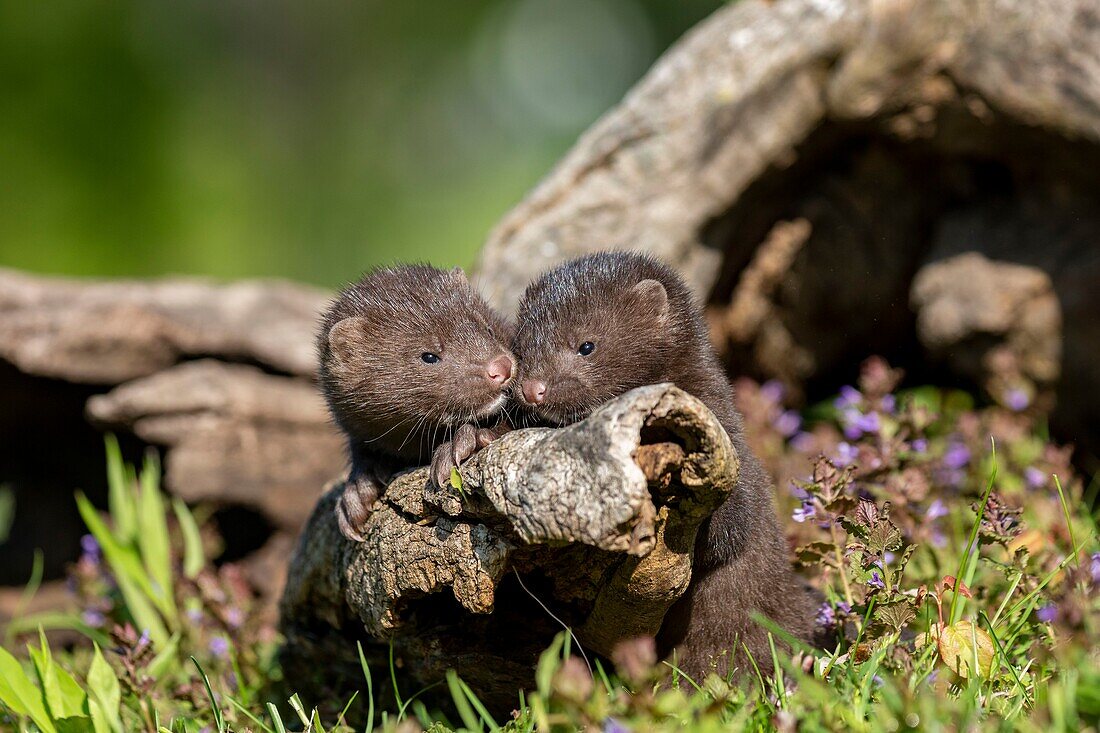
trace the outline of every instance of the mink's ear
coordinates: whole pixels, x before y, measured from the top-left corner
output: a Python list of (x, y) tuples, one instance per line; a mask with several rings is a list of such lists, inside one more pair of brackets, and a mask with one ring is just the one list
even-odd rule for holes
[(668, 297), (665, 288), (659, 281), (652, 279), (648, 279), (638, 282), (631, 290), (638, 302), (642, 313), (651, 314), (656, 318), (663, 319), (668, 313)]
[(460, 267), (454, 267), (449, 272), (450, 277), (455, 283), (467, 286), (470, 285), (468, 277), (465, 271)]
[(343, 366), (350, 364), (354, 353), (363, 343), (366, 325), (364, 319), (357, 317), (348, 317), (334, 324), (328, 333), (328, 344), (336, 364)]

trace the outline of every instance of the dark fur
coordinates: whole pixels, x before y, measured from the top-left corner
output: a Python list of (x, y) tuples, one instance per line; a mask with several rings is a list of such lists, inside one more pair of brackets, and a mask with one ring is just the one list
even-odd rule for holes
[[(742, 460), (737, 483), (728, 499), (701, 529), (696, 542), (692, 585), (668, 615), (657, 641), (665, 654), (676, 648), (680, 667), (693, 676), (708, 671), (713, 657), (723, 674), (729, 660), (716, 657), (743, 641), (764, 673), (773, 665), (766, 631), (749, 618), (757, 610), (802, 640), (811, 638), (814, 613), (809, 595), (791, 571), (787, 548), (774, 511), (772, 483), (746, 443), (742, 421), (734, 405), (732, 388), (710, 345), (706, 325), (688, 287), (672, 269), (649, 257), (631, 253), (601, 253), (578, 258), (546, 273), (528, 287), (520, 306), (513, 350), (520, 362), (516, 383), (518, 399), (522, 380), (539, 379), (547, 385), (546, 402), (534, 409), (543, 419), (562, 425), (582, 418), (603, 402), (635, 387), (669, 381), (702, 400), (718, 417)], [(667, 296), (667, 308), (657, 287), (634, 287), (646, 279), (660, 282)], [(597, 345), (588, 357), (577, 354), (578, 346), (587, 340)], [(747, 661), (738, 648), (736, 662), (740, 672), (745, 672)]]
[[(434, 451), (464, 425), (493, 417), (502, 407), (507, 390), (485, 377), (486, 364), (495, 357), (507, 354), (512, 327), (474, 291), (461, 270), (444, 271), (420, 264), (375, 270), (341, 292), (324, 315), (318, 339), (320, 385), (337, 424), (348, 437), (351, 466), (348, 482), (360, 495), (345, 491), (349, 502), (359, 501), (363, 506), (341, 506), (341, 529), (353, 538), (388, 479), (394, 472), (428, 463)], [(420, 356), (425, 352), (439, 354), (441, 362), (426, 364)]]

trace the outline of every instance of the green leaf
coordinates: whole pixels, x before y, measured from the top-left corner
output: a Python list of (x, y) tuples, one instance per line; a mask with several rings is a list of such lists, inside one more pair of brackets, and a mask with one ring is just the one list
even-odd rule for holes
[(122, 727), (119, 711), (121, 696), (120, 684), (114, 671), (106, 661), (101, 652), (99, 645), (94, 644), (94, 655), (87, 674), (87, 681), (92, 704), (91, 706), (93, 721), (97, 719), (97, 709), (103, 715), (112, 730), (121, 733)]
[(200, 573), (206, 562), (203, 549), (200, 531), (193, 515), (183, 501), (177, 498), (173, 502), (173, 508), (178, 521), (183, 538), (184, 546), (184, 573), (187, 578), (194, 579)]
[(451, 467), (450, 482), (451, 486), (457, 490), (461, 491), (463, 487), (462, 476), (456, 467)]
[(180, 640), (180, 633), (176, 632), (170, 638), (163, 648), (159, 652), (150, 662), (148, 666), (147, 672), (149, 676), (158, 681), (166, 678), (169, 672), (177, 662), (178, 645)]
[(976, 658), (977, 672), (981, 677), (990, 677), (993, 671), (994, 653), (994, 645), (987, 632), (968, 621), (964, 620), (942, 628), (937, 624), (933, 625), (932, 631), (941, 658), (947, 666), (963, 678), (972, 677)]
[(119, 541), (125, 544), (131, 543), (136, 535), (136, 509), (132, 492), (128, 483), (125, 467), (117, 440), (113, 434), (105, 437), (107, 460), (107, 472), (109, 493), (108, 498), (109, 512), (113, 519)]
[(141, 473), (141, 487), (138, 499), (138, 532), (137, 539), (142, 561), (149, 577), (155, 597), (163, 599), (163, 607), (169, 620), (174, 623), (178, 617), (173, 590), (171, 560), (166, 512), (159, 485), (159, 467), (154, 454), (149, 452)]
[(198, 671), (203, 682), (214, 719), (218, 733), (226, 733), (227, 729), (222, 712), (218, 706), (216, 699), (207, 675), (195, 657), (191, 655), (190, 659)]
[(39, 629), (40, 648), (27, 647), (34, 663), (49, 714), (57, 722), (64, 718), (83, 717), (87, 697), (83, 690), (70, 674), (54, 662), (44, 631)]
[(41, 691), (26, 674), (17, 659), (0, 646), (0, 701), (17, 715), (29, 717), (43, 733), (57, 733), (57, 730), (47, 712)]
[(555, 637), (554, 641), (540, 656), (536, 671), (536, 686), (540, 696), (544, 699), (548, 699), (551, 691), (552, 678), (561, 663), (561, 652), (565, 642), (566, 632), (560, 632)]
[(447, 683), (456, 709), (466, 728), (471, 731), (480, 731), (484, 730), (481, 722), (475, 714), (466, 696), (457, 674), (453, 669), (449, 669), (446, 674)]
[(156, 599), (156, 595), (137, 554), (132, 548), (120, 545), (103, 522), (97, 511), (82, 493), (78, 492), (76, 498), (78, 509), (88, 529), (98, 541), (136, 625), (143, 631), (148, 631), (157, 648), (163, 648), (169, 637), (166, 627), (149, 599)]

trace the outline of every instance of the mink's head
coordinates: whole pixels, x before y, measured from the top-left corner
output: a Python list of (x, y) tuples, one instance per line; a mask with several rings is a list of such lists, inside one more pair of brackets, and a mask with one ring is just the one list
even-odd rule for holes
[(651, 258), (634, 253), (618, 252), (589, 255), (566, 263), (546, 273), (528, 287), (519, 307), (513, 350), (520, 362), (515, 391), (521, 403), (545, 420), (560, 426), (583, 418), (602, 403), (636, 387), (667, 380), (674, 363), (695, 347), (701, 325), (695, 322), (690, 290), (672, 269)]
[(516, 366), (508, 346), (511, 334), (510, 325), (486, 305), (459, 269), (447, 271), (425, 266), (404, 266), (374, 271), (343, 291), (326, 313), (319, 338), (321, 384), (337, 422), (358, 439), (379, 441), (379, 449), (415, 453), (424, 451), (423, 438), (443, 435), (446, 427), (489, 417), (503, 408)]

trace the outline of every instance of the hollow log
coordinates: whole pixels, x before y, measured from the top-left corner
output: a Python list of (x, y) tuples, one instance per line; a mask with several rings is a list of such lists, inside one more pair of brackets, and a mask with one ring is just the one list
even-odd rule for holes
[(494, 228), (480, 256), (479, 271), (496, 306), (513, 310), (527, 282), (543, 270), (569, 258), (599, 249), (643, 249), (682, 269), (710, 310), (714, 339), (732, 373), (783, 380), (791, 394), (820, 399), (854, 376), (854, 362), (879, 353), (917, 380), (956, 382), (968, 378), (999, 400), (1010, 387), (1056, 397), (1052, 428), (1090, 454), (1100, 457), (1100, 319), (1100, 206), (1100, 5), (1094, 0), (1007, 3), (993, 0), (743, 0), (720, 9), (669, 50), (622, 101), (586, 132), (552, 172)]
[[(348, 542), (337, 529), (334, 509), (342, 484), (337, 484), (322, 499), (305, 527), (292, 560), (280, 614), (286, 641), (283, 668), (297, 689), (311, 689), (326, 697), (355, 688), (362, 679), (355, 642), (362, 641), (367, 658), (385, 667), (391, 647), (410, 690), (437, 683), (452, 668), (488, 703), (505, 711), (515, 704), (515, 690), (532, 685), (535, 660), (565, 623), (572, 628), (585, 652), (608, 655), (618, 640), (657, 632), (667, 610), (688, 586), (695, 533), (701, 522), (724, 500), (737, 478), (738, 458), (716, 418), (702, 403), (670, 384), (638, 388), (604, 405), (583, 421), (562, 429), (527, 429), (508, 433), (462, 466), (462, 489), (429, 487), (425, 467), (399, 476), (387, 487), (381, 507), (370, 517), (364, 543)], [(323, 674), (315, 675), (319, 659), (325, 659)]]

